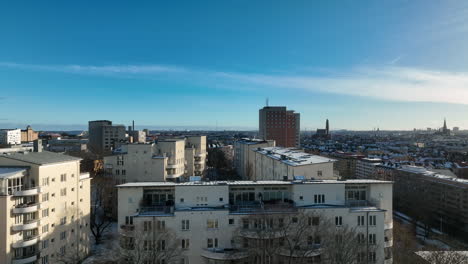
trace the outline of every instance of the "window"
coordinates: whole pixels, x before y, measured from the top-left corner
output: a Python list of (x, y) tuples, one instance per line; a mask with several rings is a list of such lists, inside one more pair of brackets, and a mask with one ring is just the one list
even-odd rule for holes
[(374, 244), (372, 245), (376, 244), (376, 234), (369, 234), (369, 244)]
[(61, 182), (67, 181), (66, 180), (66, 176), (68, 175), (64, 174), (61, 174), (60, 176)]
[(298, 218), (297, 217), (293, 217), (292, 219), (292, 223), (297, 223), (298, 222)]
[(335, 216), (335, 225), (337, 226), (341, 226), (342, 224), (342, 217), (341, 216), (337, 216), (336, 218)]
[(235, 219), (231, 218), (229, 220), (229, 225), (234, 225), (234, 220)]
[(122, 175), (126, 175), (126, 170), (125, 169), (121, 169), (123, 170), (121, 171)]
[(314, 197), (314, 203), (325, 203), (325, 195), (323, 194), (315, 194)]
[(41, 264), (49, 264), (48, 257), (48, 255), (41, 257)]
[(128, 225), (133, 225), (133, 216), (126, 216), (125, 224)]
[(182, 220), (182, 230), (189, 230), (190, 228), (190, 221), (188, 220)]
[(165, 221), (163, 220), (159, 220), (157, 223), (158, 230), (165, 230)]
[(303, 196), (300, 196), (299, 199), (302, 200), (303, 200)]
[(317, 176), (320, 177), (322, 176), (322, 171), (320, 170), (318, 171), (317, 172)]
[(222, 202), (223, 200), (222, 196), (221, 198), (220, 196), (219, 201)]
[(151, 226), (152, 222), (150, 221), (145, 221), (143, 222), (144, 226), (144, 231), (151, 231)]
[(376, 252), (369, 252), (369, 262), (374, 263), (376, 262)]
[(363, 216), (358, 216), (358, 226), (362, 226), (365, 225), (365, 217)]
[(216, 238), (212, 239), (214, 238), (208, 238), (207, 241), (207, 248), (217, 248), (218, 246), (218, 239)]
[(62, 240), (66, 239), (66, 231), (64, 231), (60, 233), (60, 239)]
[(183, 203), (184, 202), (184, 198), (180, 198), (180, 202)]
[(218, 228), (218, 219), (208, 219), (207, 222), (207, 228), (211, 229)]
[(42, 248), (43, 249), (47, 248), (49, 244), (49, 240), (43, 240), (42, 242), (41, 240)]
[(357, 238), (359, 244), (364, 244), (365, 242), (365, 237), (363, 233), (358, 233)]
[(65, 246), (62, 246), (60, 249), (60, 253), (61, 255), (65, 255), (66, 251)]
[(60, 224), (63, 225), (65, 225), (67, 221), (67, 217), (62, 217), (60, 220)]
[(67, 189), (66, 188), (62, 188), (60, 191), (61, 196), (66, 196), (67, 192)]
[(42, 212), (42, 217), (47, 217), (49, 214), (49, 209), (43, 209)]
[(42, 233), (47, 233), (49, 230), (49, 224), (45, 224), (47, 225), (42, 226)]
[(42, 201), (44, 202), (49, 200), (49, 193), (46, 193), (42, 195)]
[(243, 219), (242, 223), (243, 221), (243, 228), (245, 229), (249, 229), (249, 220), (247, 219)]
[(280, 228), (284, 227), (284, 219), (283, 218), (279, 218), (278, 221), (278, 227)]
[(47, 178), (43, 178), (42, 181), (42, 186), (48, 186), (49, 184), (49, 177), (45, 177)]
[(318, 217), (309, 217), (308, 220), (309, 227), (310, 225), (314, 226), (318, 226), (320, 222), (320, 218)]
[(357, 262), (360, 263), (365, 263), (366, 261), (366, 253), (364, 252), (359, 252), (357, 258)]
[(182, 239), (181, 241), (181, 245), (182, 249), (188, 249), (189, 247), (189, 239)]
[(374, 215), (370, 215), (369, 218), (369, 225), (374, 226), (376, 225), (376, 216)]

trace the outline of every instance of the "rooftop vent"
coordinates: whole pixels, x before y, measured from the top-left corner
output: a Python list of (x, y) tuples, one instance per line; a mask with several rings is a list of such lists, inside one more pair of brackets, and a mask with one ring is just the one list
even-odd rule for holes
[(190, 176), (189, 179), (190, 182), (196, 182), (199, 181), (197, 182), (201, 181), (201, 176)]

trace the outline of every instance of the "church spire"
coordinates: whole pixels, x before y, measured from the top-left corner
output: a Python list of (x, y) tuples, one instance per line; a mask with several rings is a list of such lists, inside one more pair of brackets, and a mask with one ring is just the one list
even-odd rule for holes
[(326, 119), (326, 133), (328, 136), (329, 132), (329, 121), (330, 120)]

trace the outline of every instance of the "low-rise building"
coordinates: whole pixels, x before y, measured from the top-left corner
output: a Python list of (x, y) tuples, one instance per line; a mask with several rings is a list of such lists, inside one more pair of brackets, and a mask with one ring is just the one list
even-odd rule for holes
[(254, 156), (253, 165), (253, 175), (251, 180), (282, 180), (284, 179), (291, 180), (297, 177), (301, 177), (305, 179), (315, 179), (319, 180), (324, 179), (336, 179), (333, 169), (333, 164), (336, 160), (326, 157), (309, 154), (294, 148), (269, 147), (253, 149)]
[(104, 157), (104, 165), (106, 170), (109, 175), (113, 175), (118, 183), (133, 182), (156, 181), (180, 181), (183, 176), (202, 176), (205, 170), (206, 156), (206, 136), (191, 136), (186, 138), (164, 139), (158, 140), (157, 143), (145, 144), (130, 144), (122, 145), (120, 149), (114, 151), (113, 155)]
[(25, 153), (12, 153), (0, 155), (0, 262), (7, 264), (36, 263), (68, 263), (64, 260), (85, 258), (89, 253), (90, 245), (89, 237), (90, 223), (90, 182), (89, 173), (80, 173), (80, 159), (73, 157), (50, 152), (27, 152)]
[(47, 144), (47, 148), (49, 151), (56, 152), (78, 152), (87, 151), (87, 146), (88, 140), (84, 139), (66, 139), (56, 138), (58, 139), (54, 139), (48, 140)]
[(242, 139), (234, 143), (234, 165), (239, 176), (243, 179), (252, 179), (254, 172), (253, 167), (254, 169), (254, 155), (253, 150), (260, 148), (269, 147), (275, 147), (275, 140), (247, 139)]
[(0, 129), (0, 145), (17, 145), (21, 144), (21, 130), (19, 129)]
[(376, 169), (375, 170), (375, 166), (382, 163), (382, 160), (378, 158), (361, 158), (363, 159), (359, 159), (356, 163), (356, 174), (355, 174), (357, 179), (371, 179), (375, 173)]
[[(336, 241), (343, 230), (354, 230), (353, 239), (358, 238), (347, 243), (359, 243), (351, 258), (370, 263), (392, 263), (392, 182), (368, 180), (350, 180), (344, 181), (330, 180), (308, 181), (220, 181), (208, 182), (194, 181), (181, 183), (161, 182), (129, 183), (118, 186), (118, 223), (122, 245), (128, 245), (131, 250), (149, 250), (148, 245), (155, 245), (168, 251), (172, 244), (183, 249), (177, 255), (178, 261), (191, 264), (212, 263), (276, 263), (298, 258), (301, 251), (301, 260), (307, 259), (311, 263), (334, 263), (325, 257), (327, 245), (326, 241)], [(296, 230), (300, 224), (304, 229), (294, 238), (302, 241), (294, 247), (294, 254), (287, 250), (286, 241), (294, 240), (288, 230)], [(264, 245), (274, 245), (275, 251), (256, 255), (251, 249)], [(164, 256), (149, 255), (152, 261), (163, 262)], [(323, 233), (308, 233), (317, 228)], [(166, 232), (174, 235), (164, 237), (159, 235)]]

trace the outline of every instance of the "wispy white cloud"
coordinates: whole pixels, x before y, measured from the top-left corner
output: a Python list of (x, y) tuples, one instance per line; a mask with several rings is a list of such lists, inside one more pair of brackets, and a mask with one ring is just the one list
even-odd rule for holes
[(158, 76), (162, 74), (168, 78), (172, 78), (186, 82), (201, 83), (208, 87), (245, 87), (267, 92), (273, 89), (293, 89), (305, 91), (367, 97), (385, 100), (413, 102), (429, 102), (463, 104), (468, 104), (468, 72), (457, 72), (439, 71), (407, 67), (400, 67), (391, 65), (378, 67), (358, 67), (343, 71), (333, 71), (301, 75), (284, 73), (262, 74), (254, 74), (235, 72), (202, 71), (188, 68), (159, 65), (113, 65), (109, 66), (57, 65), (36, 65), (9, 63), (0, 63), (0, 67), (5, 67), (23, 70), (55, 71), (75, 74), (122, 75), (131, 75), (137, 77)]

